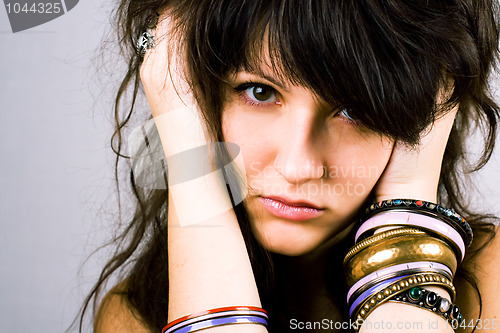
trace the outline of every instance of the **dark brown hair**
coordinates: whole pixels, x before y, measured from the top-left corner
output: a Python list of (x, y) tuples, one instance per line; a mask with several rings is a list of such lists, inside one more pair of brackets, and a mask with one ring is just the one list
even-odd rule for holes
[[(133, 116), (141, 86), (139, 72), (141, 61), (135, 52), (135, 43), (149, 17), (169, 5), (187, 48), (189, 74), (207, 123), (215, 138), (220, 141), (224, 139), (221, 126), (225, 81), (228, 75), (244, 68), (251, 68), (261, 63), (263, 46), (268, 46), (275, 74), (288, 81), (308, 88), (328, 102), (347, 108), (352, 116), (367, 128), (382, 135), (414, 145), (418, 143), (419, 135), (434, 119), (451, 106), (459, 102), (460, 108), (444, 156), (439, 187), (439, 202), (467, 217), (478, 239), (472, 246), (459, 273), (477, 289), (473, 275), (466, 269), (471, 259), (494, 234), (493, 216), (474, 212), (468, 206), (466, 173), (479, 170), (489, 159), (493, 150), (500, 111), (488, 92), (488, 79), (498, 53), (498, 13), (495, 0), (378, 0), (356, 1), (300, 0), (122, 0), (116, 12), (116, 20), (122, 51), (128, 62), (128, 71), (119, 88), (115, 105), (116, 130), (112, 140), (112, 146), (117, 155), (117, 167), (123, 156), (123, 133)], [(95, 308), (105, 283), (114, 272), (121, 271), (127, 282), (127, 298), (151, 329), (158, 331), (165, 325), (168, 302), (167, 241), (167, 204), (168, 190), (147, 190), (136, 186), (131, 172), (131, 189), (137, 201), (136, 213), (115, 241), (118, 250), (105, 267), (86, 301), (83, 314), (93, 299)], [(277, 314), (276, 295), (271, 294), (272, 277), (279, 273), (279, 267), (272, 264), (272, 256), (260, 247), (251, 234), (248, 218), (242, 204), (235, 207), (264, 304)], [(482, 156), (476, 161), (466, 160), (466, 139), (477, 129), (482, 130), (484, 141)], [(450, 78), (454, 81), (453, 93), (443, 105), (436, 105), (438, 91)]]

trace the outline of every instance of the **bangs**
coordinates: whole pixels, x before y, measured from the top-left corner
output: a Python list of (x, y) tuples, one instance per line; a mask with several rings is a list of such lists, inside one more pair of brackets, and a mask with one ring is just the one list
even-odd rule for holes
[(192, 71), (198, 85), (221, 85), (227, 76), (243, 69), (253, 72), (257, 71), (269, 61), (274, 75), (283, 82), (306, 87), (328, 103), (348, 109), (353, 117), (370, 130), (412, 144), (417, 143), (420, 134), (435, 118), (441, 108), (435, 104), (439, 88), (445, 85), (447, 74), (455, 80), (454, 92), (442, 109), (458, 102), (466, 95), (466, 88), (461, 86), (460, 76), (469, 78), (479, 73), (479, 67), (473, 62), (476, 46), (466, 30), (454, 13), (460, 9), (440, 1), (364, 1), (294, 0), (282, 1), (270, 0), (196, 1), (197, 17), (187, 24), (191, 61), (195, 67)]

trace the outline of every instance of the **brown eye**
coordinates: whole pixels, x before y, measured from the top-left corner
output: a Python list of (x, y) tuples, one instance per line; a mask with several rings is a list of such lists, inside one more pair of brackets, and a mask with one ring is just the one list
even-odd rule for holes
[(260, 84), (246, 84), (245, 86), (238, 88), (242, 90), (249, 100), (254, 103), (259, 104), (263, 104), (276, 103), (279, 101), (274, 89), (268, 86)]
[(256, 86), (252, 88), (252, 93), (256, 100), (260, 101), (261, 102), (268, 102), (269, 99), (273, 96), (274, 92), (271, 88), (263, 86)]

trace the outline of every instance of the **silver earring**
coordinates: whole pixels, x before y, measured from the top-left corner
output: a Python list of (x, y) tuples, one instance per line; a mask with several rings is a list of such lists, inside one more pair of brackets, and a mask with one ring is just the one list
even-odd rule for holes
[(136, 45), (136, 52), (142, 59), (145, 55), (147, 50), (154, 48), (155, 44), (155, 31), (158, 20), (159, 14), (155, 14), (148, 18), (145, 31), (142, 32), (138, 38)]

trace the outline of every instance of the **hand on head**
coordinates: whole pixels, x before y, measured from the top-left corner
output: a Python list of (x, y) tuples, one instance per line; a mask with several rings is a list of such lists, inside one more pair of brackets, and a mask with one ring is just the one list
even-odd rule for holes
[[(378, 182), (375, 188), (376, 201), (399, 198), (418, 199), (436, 203), (437, 197), (437, 189), (439, 181), (442, 163), (445, 150), (454, 122), (459, 106), (455, 105), (452, 109), (441, 115), (423, 132), (419, 143), (417, 147), (410, 147), (402, 142), (395, 142), (392, 151), (391, 157), (385, 170)], [(444, 94), (439, 94), (437, 102), (438, 107), (444, 102)]]

